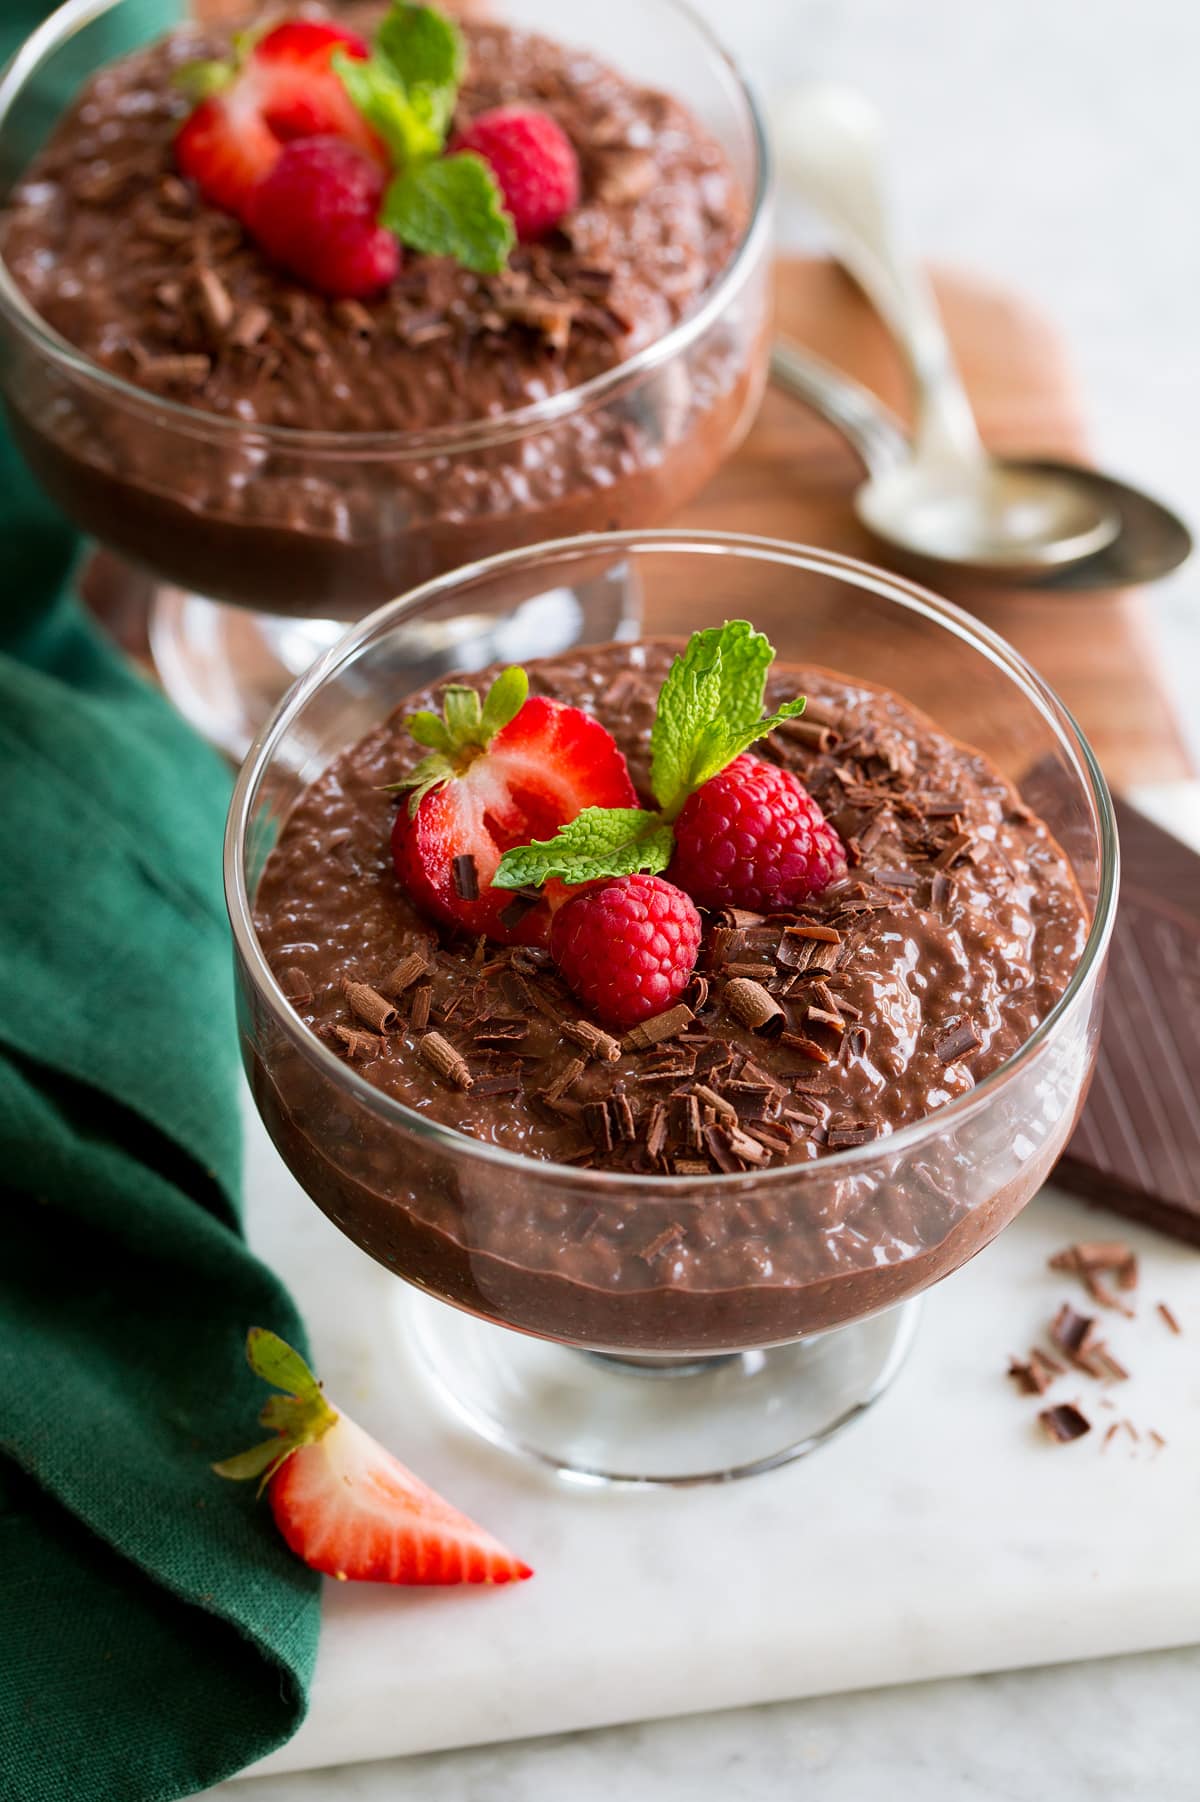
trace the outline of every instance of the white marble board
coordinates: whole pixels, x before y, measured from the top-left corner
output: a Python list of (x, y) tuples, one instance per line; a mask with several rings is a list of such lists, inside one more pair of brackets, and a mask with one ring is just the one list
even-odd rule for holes
[[(409, 1464), (530, 1559), (537, 1578), (515, 1590), (418, 1593), (329, 1584), (312, 1713), (293, 1741), (254, 1772), (297, 1770), (749, 1703), (1188, 1643), (1200, 1638), (1200, 1255), (1160, 1237), (1130, 1230), (1143, 1267), (1138, 1319), (1111, 1318), (1110, 1344), (1134, 1374), (1100, 1407), (1100, 1391), (1081, 1375), (1059, 1385), (1064, 1399), (1080, 1397), (1098, 1426), (1086, 1440), (1054, 1448), (1036, 1425), (1037, 1402), (1019, 1396), (1004, 1374), (1009, 1353), (1027, 1350), (1074, 1284), (1045, 1268), (1048, 1254), (1074, 1239), (1113, 1231), (1111, 1220), (1048, 1190), (981, 1257), (929, 1295), (915, 1350), (892, 1394), (835, 1444), (782, 1472), (726, 1487), (672, 1492), (572, 1490), (476, 1441), (442, 1412), (407, 1354), (397, 1320), (398, 1284), (327, 1223), (284, 1170), (256, 1120), (249, 1119), (247, 1185), (252, 1240), (297, 1293), (329, 1391)], [(1118, 1438), (1102, 1451), (1103, 1428), (1122, 1414), (1166, 1437), (1164, 1450)], [(1185, 1329), (1175, 1338), (1154, 1310), (1167, 1299)]]

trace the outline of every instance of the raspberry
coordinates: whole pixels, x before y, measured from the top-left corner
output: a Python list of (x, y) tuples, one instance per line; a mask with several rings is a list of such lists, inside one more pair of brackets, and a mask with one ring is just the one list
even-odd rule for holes
[(292, 141), (283, 147), (273, 169), (251, 194), (246, 213), (246, 225), (267, 255), (284, 269), (318, 291), (334, 297), (363, 298), (376, 293), (392, 281), (400, 269), (400, 248), (394, 236), (377, 224), (386, 175), (369, 156), (339, 138), (326, 136)]
[(665, 1011), (685, 988), (695, 966), (701, 935), (700, 915), (687, 895), (660, 877), (638, 874), (600, 881), (577, 892), (556, 911), (551, 927), (550, 952), (565, 982), (597, 1018), (610, 1025), (625, 1028)]
[(527, 242), (542, 237), (579, 203), (580, 173), (576, 152), (564, 131), (550, 115), (534, 108), (514, 105), (496, 108), (479, 115), (451, 142), (451, 152), (473, 151), (491, 166), (520, 240)]
[(818, 893), (846, 871), (844, 846), (812, 797), (791, 772), (744, 753), (687, 799), (675, 823), (676, 850), (669, 875), (704, 907), (738, 906), (760, 912), (783, 911)]

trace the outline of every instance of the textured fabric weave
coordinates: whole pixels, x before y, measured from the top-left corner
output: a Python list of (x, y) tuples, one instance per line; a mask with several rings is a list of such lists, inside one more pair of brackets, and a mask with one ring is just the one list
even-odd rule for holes
[[(317, 1644), (318, 1581), (287, 1552), (252, 1488), (222, 1483), (208, 1463), (253, 1441), (261, 1387), (243, 1363), (245, 1329), (262, 1323), (303, 1346), (302, 1327), (286, 1291), (246, 1248), (238, 1222), (237, 1082), (228, 936), (220, 889), (220, 846), (229, 780), (221, 765), (64, 598), (79, 547), (4, 443), (0, 443), (0, 1797), (5, 1802), (164, 1802), (206, 1788), (286, 1740), (302, 1718)], [(0, 54), (6, 55), (46, 10), (39, 0), (6, 0), (0, 15)]]

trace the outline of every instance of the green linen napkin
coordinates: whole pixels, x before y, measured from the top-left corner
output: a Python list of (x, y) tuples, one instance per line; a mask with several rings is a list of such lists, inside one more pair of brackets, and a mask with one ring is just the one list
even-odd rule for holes
[[(0, 1307), (0, 1797), (5, 1802), (169, 1802), (217, 1782), (289, 1738), (304, 1713), (318, 1634), (318, 1581), (286, 1549), (253, 1493), (212, 1476), (208, 1465), (252, 1438), (261, 1387), (243, 1362), (245, 1329), (260, 1323), (303, 1345), (302, 1327), (282, 1284), (248, 1252), (239, 1230), (236, 1059), (227, 928), (220, 889), (220, 846), (229, 779), (220, 764), (65, 598), (79, 547), (0, 438)], [(4, 0), (0, 57), (43, 13), (42, 0)]]

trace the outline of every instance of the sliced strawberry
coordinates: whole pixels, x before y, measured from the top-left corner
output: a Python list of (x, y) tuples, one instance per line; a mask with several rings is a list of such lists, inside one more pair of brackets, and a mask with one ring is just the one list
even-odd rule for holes
[(385, 149), (350, 99), (332, 60), (339, 53), (358, 61), (370, 55), (367, 44), (354, 33), (319, 22), (295, 21), (280, 25), (257, 41), (239, 60), (227, 66), (204, 64), (205, 82), (222, 84), (198, 105), (179, 130), (174, 147), (180, 172), (195, 182), (208, 202), (245, 220), (253, 192), (272, 171), (285, 143), (299, 137), (332, 136), (346, 141), (381, 163), (386, 163)]
[(340, 1579), (408, 1585), (501, 1584), (530, 1577), (532, 1570), (495, 1539), (435, 1493), (344, 1414), (315, 1442), (296, 1450), (271, 1477), (268, 1493), (274, 1517), (289, 1547), (311, 1567)]
[(253, 105), (248, 105), (234, 90), (203, 100), (181, 127), (174, 144), (179, 171), (197, 185), (210, 205), (242, 218), (255, 189), (274, 167), (282, 147)]
[(434, 1492), (361, 1428), (331, 1406), (302, 1357), (273, 1333), (256, 1327), (247, 1337), (247, 1356), (253, 1370), (280, 1391), (265, 1403), (259, 1419), (274, 1432), (266, 1441), (213, 1467), (221, 1475), (237, 1481), (259, 1477), (267, 1485), (274, 1518), (290, 1548), (313, 1568), (340, 1579), (408, 1585), (502, 1584), (528, 1578), (533, 1572), (499, 1542)]
[(476, 691), (453, 685), (447, 692), (445, 721), (432, 714), (418, 715), (409, 727), (433, 751), (401, 786), (412, 789), (414, 800), (398, 813), (392, 835), (392, 852), (399, 880), (420, 908), (446, 925), (508, 943), (545, 944), (551, 911), (545, 898), (526, 911), (510, 892), (489, 887), (505, 850), (552, 836), (586, 807), (635, 807), (638, 802), (623, 755), (606, 729), (587, 712), (541, 697), (524, 698), (528, 686), (523, 671), (509, 670), (494, 684), (481, 708)]
[(332, 62), (338, 52), (355, 61), (369, 59), (369, 45), (355, 33), (320, 21), (295, 20), (283, 23), (260, 39), (254, 47), (248, 66), (260, 95), (262, 117), (279, 140), (334, 135), (383, 160), (382, 145), (352, 101)]

